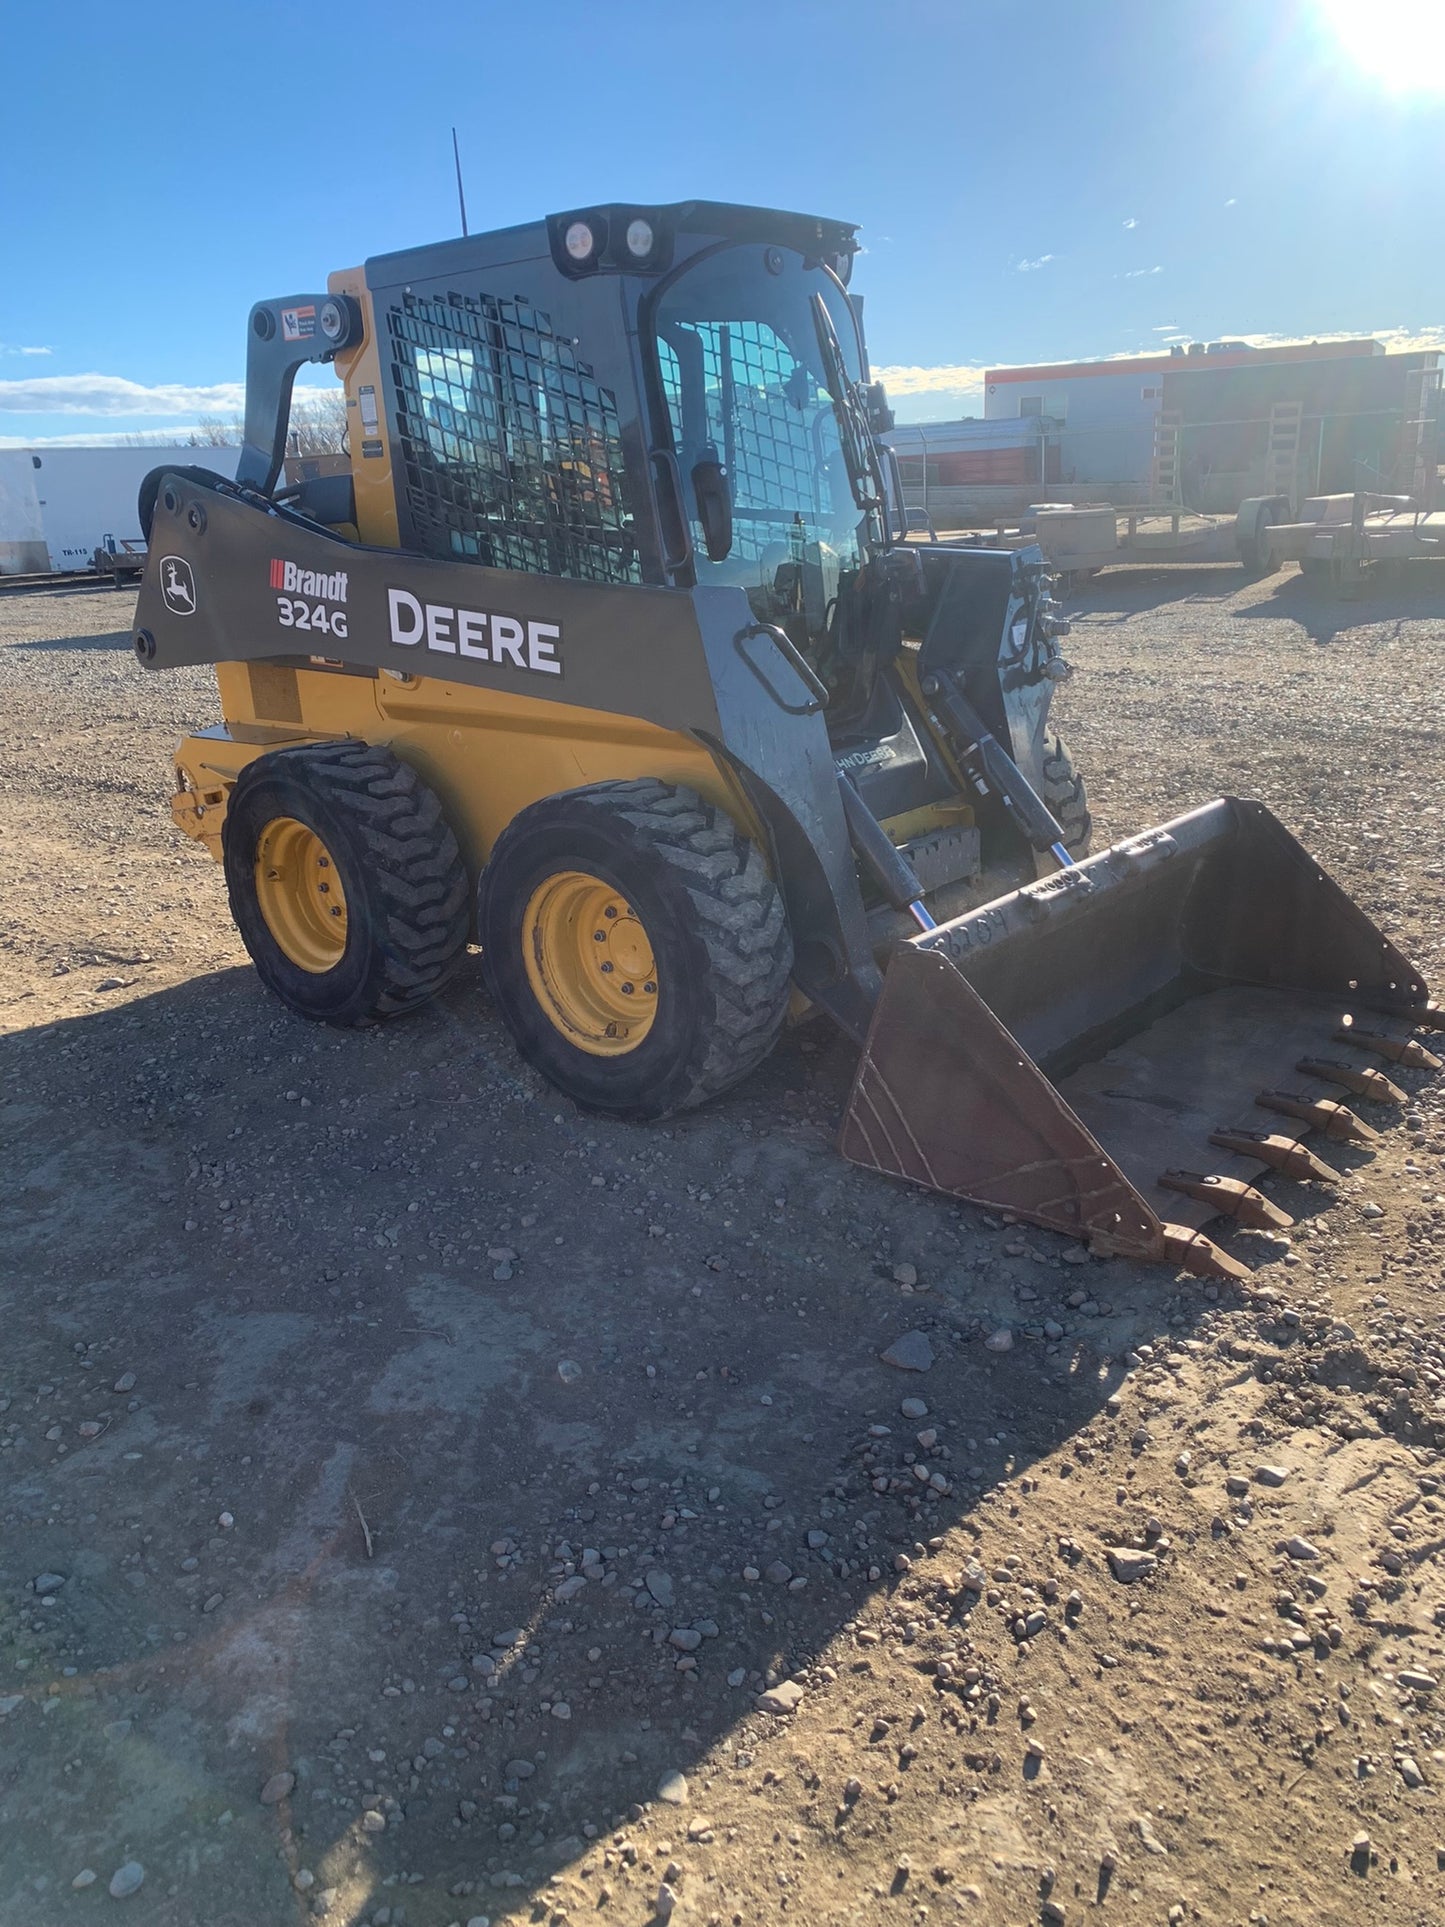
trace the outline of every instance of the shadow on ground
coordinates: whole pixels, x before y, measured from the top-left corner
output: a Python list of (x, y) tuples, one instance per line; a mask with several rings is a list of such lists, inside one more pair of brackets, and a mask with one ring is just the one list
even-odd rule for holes
[(1240, 620), (1290, 620), (1300, 625), (1315, 643), (1328, 644), (1343, 632), (1390, 623), (1403, 623), (1445, 614), (1445, 562), (1422, 560), (1374, 568), (1356, 587), (1343, 592), (1328, 580), (1308, 579), (1292, 564), (1266, 577), (1250, 579), (1234, 565), (1134, 567), (1106, 570), (1063, 596), (1066, 612), (1088, 616), (1094, 623), (1125, 622), (1169, 605), (1186, 613), (1191, 605), (1211, 608), (1231, 602), (1243, 592), (1252, 591), (1256, 599), (1228, 612)]
[(1308, 579), (1294, 568), (1273, 577), (1260, 586), (1270, 591), (1258, 602), (1234, 612), (1241, 620), (1286, 618), (1297, 622), (1316, 644), (1329, 645), (1345, 632), (1388, 624), (1397, 625), (1445, 615), (1445, 563), (1431, 560), (1379, 566), (1367, 572), (1358, 584), (1343, 590), (1327, 580)]
[(114, 651), (130, 652), (132, 645), (132, 631), (126, 630), (65, 638), (49, 638), (15, 643), (11, 646), (20, 652), (63, 653)]
[[(678, 1771), (701, 1782), (768, 1720), (757, 1695), (783, 1679), (826, 1695), (842, 1632), (867, 1605), (898, 1622), (969, 1612), (959, 1570), (980, 1524), (1038, 1459), (1098, 1414), (1139, 1340), (1187, 1329), (1200, 1293), (1123, 1264), (1066, 1263), (1064, 1241), (1013, 1230), (850, 1169), (830, 1149), (850, 1054), (819, 1035), (794, 1034), (740, 1094), (669, 1127), (624, 1127), (582, 1117), (520, 1067), (476, 989), (465, 984), (417, 1019), (367, 1032), (327, 1032), (282, 1013), (246, 971), (232, 971), (0, 1040), (5, 1328), (0, 1646), (0, 1917), (38, 1927), (74, 1918), (73, 1876), (143, 1863), (147, 1920), (159, 1926), (304, 1919), (326, 1893), (334, 1920), (370, 1919), (383, 1904), (417, 1927), (472, 1917), (546, 1918), (546, 1882)], [(878, 1354), (908, 1330), (924, 1333), (936, 1362), (921, 1375), (890, 1370)], [(978, 1340), (1005, 1322), (1018, 1337), (1003, 1355)]]

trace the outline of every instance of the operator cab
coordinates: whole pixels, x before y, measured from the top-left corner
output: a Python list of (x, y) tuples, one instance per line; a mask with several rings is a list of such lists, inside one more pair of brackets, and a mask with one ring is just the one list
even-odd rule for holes
[[(852, 256), (828, 259), (792, 247), (747, 241), (710, 248), (675, 271), (643, 305), (644, 329), (655, 358), (661, 436), (670, 441), (688, 514), (695, 581), (742, 587), (757, 622), (781, 628), (828, 687), (830, 730), (837, 742), (861, 731), (876, 737), (901, 719), (878, 685), (878, 672), (901, 644), (895, 588), (903, 572), (883, 562), (890, 542), (887, 490), (874, 428), (882, 422), (881, 391), (868, 387), (866, 355), (858, 317), (838, 271)], [(917, 561), (906, 551), (895, 557), (918, 583)]]

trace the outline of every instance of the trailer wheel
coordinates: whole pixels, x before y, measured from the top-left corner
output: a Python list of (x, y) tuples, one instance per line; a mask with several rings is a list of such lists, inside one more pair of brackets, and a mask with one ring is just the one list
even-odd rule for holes
[(1077, 859), (1088, 855), (1091, 843), (1092, 821), (1088, 806), (1084, 779), (1076, 772), (1071, 755), (1062, 737), (1049, 731), (1044, 742), (1042, 795), (1065, 833), (1064, 844)]
[(223, 832), (224, 863), (232, 914), (263, 983), (292, 1008), (309, 1017), (343, 1025), (399, 1014), (426, 1002), (454, 970), (466, 951), (469, 885), (458, 847), (437, 798), (416, 773), (383, 746), (348, 741), (276, 751), (243, 769), (229, 802)]
[(1267, 529), (1283, 519), (1274, 503), (1267, 501), (1258, 506), (1248, 530), (1237, 532), (1237, 543), (1241, 564), (1247, 576), (1259, 578), (1275, 573), (1280, 565), (1273, 555), (1266, 533)]
[(772, 1048), (786, 1010), (793, 952), (782, 900), (758, 851), (725, 814), (690, 790), (646, 779), (598, 784), (547, 798), (521, 811), (498, 839), (479, 886), (478, 924), (486, 982), (523, 1056), (561, 1090), (588, 1109), (628, 1118), (653, 1118), (703, 1103), (746, 1076)]

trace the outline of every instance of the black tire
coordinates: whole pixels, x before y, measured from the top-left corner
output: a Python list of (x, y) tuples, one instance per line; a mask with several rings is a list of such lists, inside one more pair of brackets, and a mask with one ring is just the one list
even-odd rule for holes
[[(437, 797), (411, 768), (382, 746), (348, 741), (276, 751), (246, 765), (229, 800), (223, 835), (224, 864), (231, 910), (243, 941), (264, 983), (293, 1009), (308, 1017), (343, 1025), (400, 1014), (430, 999), (463, 958), (468, 934), (468, 880), (460, 852)], [(257, 892), (256, 863), (262, 832), (277, 819), (295, 819), (319, 836), (336, 867), (346, 898), (345, 946), (334, 967), (320, 971), (304, 969), (287, 954), (268, 923)]]
[(1265, 531), (1280, 520), (1273, 505), (1266, 502), (1258, 510), (1250, 536), (1239, 543), (1240, 562), (1246, 576), (1256, 580), (1275, 573), (1280, 565), (1273, 555)]
[(1043, 797), (1065, 833), (1064, 842), (1072, 855), (1079, 859), (1090, 853), (1092, 821), (1088, 806), (1084, 779), (1076, 772), (1071, 755), (1061, 736), (1050, 731), (1044, 738), (1043, 773)]
[[(701, 1104), (739, 1081), (770, 1052), (786, 1012), (793, 955), (784, 906), (758, 850), (725, 814), (688, 789), (645, 779), (600, 784), (547, 798), (521, 811), (499, 838), (480, 882), (478, 922), (486, 983), (523, 1056), (557, 1087), (585, 1108), (625, 1118), (656, 1118)], [(656, 964), (656, 1008), (642, 1041), (619, 1055), (601, 1056), (578, 1046), (539, 1000), (530, 982), (524, 950), (524, 916), (535, 894), (549, 878), (577, 871), (598, 879), (624, 896), (646, 932)]]

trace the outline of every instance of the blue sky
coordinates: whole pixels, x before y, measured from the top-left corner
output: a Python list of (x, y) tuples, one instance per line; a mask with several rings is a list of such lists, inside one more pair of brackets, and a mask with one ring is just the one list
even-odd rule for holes
[(247, 308), (256, 297), (322, 285), (329, 269), (457, 231), (449, 128), (459, 126), (472, 227), (507, 224), (591, 200), (708, 197), (799, 207), (859, 221), (870, 350), (905, 419), (940, 418), (979, 408), (978, 371), (992, 365), (1135, 352), (1174, 338), (1301, 337), (1348, 332), (1445, 347), (1445, 254), (1439, 208), (1445, 161), (1445, 0), (923, 0), (869, 7), (852, 0), (478, 4), (219, 5), (22, 3), (7, 11), (0, 97), (0, 443), (187, 430), (200, 416), (237, 411)]

